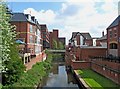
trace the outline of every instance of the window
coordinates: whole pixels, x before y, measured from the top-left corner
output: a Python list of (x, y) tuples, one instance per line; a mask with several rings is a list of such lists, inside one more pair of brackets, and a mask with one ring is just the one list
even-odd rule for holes
[(115, 43), (111, 43), (110, 45), (110, 49), (117, 49), (117, 44)]
[(37, 35), (40, 36), (40, 32), (38, 28), (37, 31)]
[(117, 30), (115, 28), (114, 33), (114, 37), (117, 37)]
[(33, 30), (32, 25), (30, 25), (30, 31), (32, 34)]
[(118, 28), (116, 27), (112, 28), (115, 30)]
[(112, 31), (108, 32), (110, 33), (110, 38), (112, 38)]
[(43, 36), (44, 39), (46, 39), (46, 36)]
[(30, 43), (33, 43), (33, 36), (31, 34), (29, 39), (30, 41)]

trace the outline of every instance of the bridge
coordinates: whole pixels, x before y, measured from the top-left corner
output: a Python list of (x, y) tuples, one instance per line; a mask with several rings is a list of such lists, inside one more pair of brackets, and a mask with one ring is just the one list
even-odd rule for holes
[(65, 53), (67, 51), (65, 50), (53, 50), (49, 49), (48, 52), (53, 53)]

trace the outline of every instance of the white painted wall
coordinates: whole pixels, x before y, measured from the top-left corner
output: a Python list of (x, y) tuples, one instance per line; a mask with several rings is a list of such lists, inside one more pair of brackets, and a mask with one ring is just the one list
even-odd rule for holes
[(83, 45), (83, 40), (84, 40), (83, 36), (80, 36), (80, 45)]
[(96, 39), (93, 39), (93, 46), (96, 46)]

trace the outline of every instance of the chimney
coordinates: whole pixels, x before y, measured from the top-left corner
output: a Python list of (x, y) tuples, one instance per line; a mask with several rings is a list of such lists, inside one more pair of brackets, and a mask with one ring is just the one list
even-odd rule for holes
[(102, 38), (104, 35), (104, 30), (102, 33)]

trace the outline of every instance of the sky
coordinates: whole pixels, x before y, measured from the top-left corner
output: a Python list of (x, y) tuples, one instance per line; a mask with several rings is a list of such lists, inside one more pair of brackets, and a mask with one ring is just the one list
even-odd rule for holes
[(106, 35), (106, 29), (115, 19), (118, 15), (118, 1), (120, 0), (58, 0), (36, 0), (29, 0), (29, 2), (24, 0), (22, 0), (12, 1), (8, 0), (7, 3), (12, 12), (22, 12), (26, 14), (31, 14), (31, 15), (36, 17), (40, 24), (47, 24), (48, 30), (51, 31), (53, 30), (51, 29), (59, 29), (59, 37), (66, 37), (66, 41), (68, 44), (68, 41), (71, 37), (72, 36), (72, 32), (88, 32), (90, 33), (92, 37), (101, 37), (102, 35), (103, 30)]

